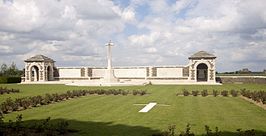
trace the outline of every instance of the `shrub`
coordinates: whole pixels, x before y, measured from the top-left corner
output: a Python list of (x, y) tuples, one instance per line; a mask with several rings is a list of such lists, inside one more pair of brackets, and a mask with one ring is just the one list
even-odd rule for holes
[[(55, 94), (52, 94), (53, 102), (59, 102), (59, 96), (56, 92)], [(75, 97), (74, 90), (73, 92), (73, 93)]]
[(186, 127), (186, 128), (185, 132), (183, 132), (178, 136), (195, 136), (195, 134), (191, 132), (191, 125), (188, 123)]
[(113, 95), (118, 95), (119, 93), (119, 91), (117, 90), (113, 90)]
[(137, 95), (138, 93), (138, 91), (137, 90), (133, 90), (132, 93), (133, 95)]
[(4, 83), (20, 83), (21, 81), (21, 77), (0, 77), (0, 84), (2, 83), (6, 84)]
[(109, 95), (112, 94), (112, 90), (107, 90), (106, 92), (105, 90), (105, 95)]
[(192, 95), (195, 96), (196, 96), (200, 93), (199, 92), (197, 89), (196, 91), (192, 91)]
[(128, 95), (129, 91), (122, 91), (122, 95)]
[(51, 123), (51, 119), (49, 116), (47, 119), (43, 120), (40, 122), (34, 123), (32, 127), (32, 125), (23, 125), (25, 124), (22, 120), (22, 114), (18, 114), (15, 121), (16, 122), (10, 121), (6, 123), (3, 122), (3, 118), (1, 118), (0, 125), (0, 134), (6, 136), (30, 136), (55, 136), (68, 135), (67, 133), (71, 132), (75, 132), (77, 130), (69, 130), (68, 127), (69, 123), (68, 122), (63, 120), (58, 121), (58, 123), (54, 124)]
[(190, 95), (189, 90), (188, 92), (185, 88), (183, 91), (183, 95), (185, 96), (189, 96)]
[(229, 91), (231, 92), (230, 93), (233, 97), (237, 97), (238, 95), (238, 91), (237, 91), (233, 89)]
[(15, 103), (18, 105), (17, 110), (27, 109), (28, 108), (30, 104), (28, 103), (26, 103), (25, 98), (17, 98), (16, 100), (15, 98)]
[(203, 90), (202, 92), (201, 90), (201, 95), (204, 97), (208, 96), (208, 91), (207, 90)]
[(220, 94), (219, 93), (217, 90), (213, 90), (213, 96), (216, 97)]
[(261, 100), (263, 104), (266, 104), (266, 92), (264, 91), (260, 92), (262, 93), (261, 96)]
[(221, 90), (221, 95), (225, 97), (229, 96), (228, 95), (228, 91), (224, 90), (222, 92)]
[(237, 129), (237, 130), (239, 134), (239, 136), (256, 136), (256, 134), (254, 129), (242, 131), (241, 129)]
[(87, 91), (86, 90), (82, 90), (80, 91), (81, 95), (81, 96), (85, 96), (87, 93)]
[(103, 95), (105, 92), (105, 90), (99, 89), (101, 90), (97, 90), (96, 93), (99, 95)]
[(219, 131), (218, 127), (215, 128), (215, 132), (212, 132), (212, 131), (209, 126), (205, 125), (206, 136), (221, 136), (221, 131)]
[(241, 95), (245, 97), (250, 98), (252, 97), (252, 92), (251, 94), (250, 90), (243, 89), (242, 91), (241, 89)]
[(58, 123), (57, 126), (56, 130), (61, 134), (64, 134), (68, 132), (68, 129), (67, 129), (69, 125), (70, 124), (66, 121), (62, 121)]
[(139, 92), (142, 97), (144, 95), (148, 92), (146, 90), (142, 90)]
[(7, 83), (7, 77), (0, 77), (0, 84), (3, 83), (1, 84)]
[(42, 99), (42, 97), (40, 96), (32, 96), (34, 97), (30, 97), (29, 99), (31, 103), (31, 105), (32, 107), (36, 107), (40, 105), (41, 105)]
[(5, 100), (7, 101), (4, 101), (1, 105), (1, 111), (4, 113), (6, 113), (14, 111), (17, 109), (18, 109), (18, 105), (17, 104), (13, 102), (13, 101), (10, 97)]
[(168, 130), (162, 132), (157, 134), (153, 134), (152, 136), (175, 136), (175, 132), (176, 126), (174, 125), (169, 125), (168, 128)]
[(210, 126), (205, 125), (205, 129), (207, 136), (210, 136), (211, 135), (211, 131), (213, 131), (208, 127)]
[(260, 102), (260, 100), (259, 96), (257, 92), (251, 92), (251, 99), (257, 102)]

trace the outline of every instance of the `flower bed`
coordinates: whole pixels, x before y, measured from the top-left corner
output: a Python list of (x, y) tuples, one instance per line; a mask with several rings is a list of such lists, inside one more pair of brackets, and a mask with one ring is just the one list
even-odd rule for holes
[(6, 114), (14, 111), (18, 111), (27, 109), (33, 107), (37, 107), (42, 105), (46, 105), (51, 103), (58, 102), (72, 98), (74, 98), (89, 95), (120, 95), (124, 96), (129, 94), (133, 94), (135, 96), (137, 95), (142, 96), (148, 93), (147, 92), (146, 90), (135, 90), (131, 91), (119, 89), (117, 90), (113, 89), (107, 90), (100, 89), (98, 90), (79, 90), (67, 91), (66, 93), (60, 94), (55, 93), (53, 94), (45, 94), (45, 96), (39, 96), (41, 95), (36, 96), (20, 98), (13, 100), (11, 98), (7, 98), (5, 102), (3, 102), (0, 106), (0, 112)]
[(19, 93), (19, 89), (15, 89), (11, 88), (13, 89), (9, 89), (1, 87), (0, 88), (0, 95), (12, 93)]

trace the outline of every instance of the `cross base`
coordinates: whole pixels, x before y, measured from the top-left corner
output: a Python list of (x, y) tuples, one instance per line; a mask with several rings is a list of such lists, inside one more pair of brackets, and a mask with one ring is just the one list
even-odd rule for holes
[(112, 69), (108, 69), (105, 71), (104, 82), (109, 83), (113, 83), (118, 82), (118, 80), (114, 75), (114, 70)]

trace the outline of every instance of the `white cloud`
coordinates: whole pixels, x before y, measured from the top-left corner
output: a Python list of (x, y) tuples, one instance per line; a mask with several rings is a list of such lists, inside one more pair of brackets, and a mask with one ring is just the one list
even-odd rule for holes
[(150, 47), (151, 48), (147, 48), (144, 50), (148, 53), (152, 53), (153, 55), (153, 53), (157, 53), (157, 49), (156, 48)]
[(4, 45), (0, 45), (0, 52), (1, 54), (5, 54), (12, 53), (12, 48), (8, 46)]
[(2, 3), (0, 5), (0, 18), (1, 16), (0, 25), (0, 29), (3, 29), (9, 31), (19, 31), (26, 32), (31, 31), (31, 30), (40, 26), (40, 21), (39, 23), (40, 16), (40, 12), (33, 0), (19, 0), (21, 1), (16, 1), (11, 4), (12, 3), (5, 3), (3, 0)]
[[(80, 65), (105, 66), (105, 58), (106, 50), (104, 44), (111, 39), (118, 45), (114, 47), (114, 65), (172, 65), (187, 64), (187, 57), (200, 50), (205, 50), (218, 56), (217, 61), (217, 69), (221, 71), (233, 69), (236, 70), (245, 67), (256, 70), (263, 70), (266, 66), (266, 54), (266, 11), (264, 0), (232, 0), (228, 1), (214, 0), (180, 0), (169, 3), (172, 1), (152, 0), (154, 1), (142, 0), (132, 0), (127, 4), (115, 4), (110, 0), (40, 0), (36, 1), (32, 0), (18, 0), (14, 1), (1, 1), (0, 4), (0, 63), (14, 61), (21, 67), (23, 67), (23, 60), (36, 54), (43, 54), (55, 59), (58, 66), (73, 66)], [(120, 3), (126, 2), (121, 0)]]

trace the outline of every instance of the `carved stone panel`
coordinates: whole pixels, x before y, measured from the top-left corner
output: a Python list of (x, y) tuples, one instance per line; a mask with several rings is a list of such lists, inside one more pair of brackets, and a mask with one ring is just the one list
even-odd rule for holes
[(81, 68), (81, 77), (85, 77), (85, 68)]
[(214, 80), (214, 70), (210, 70), (210, 80)]
[(195, 62), (191, 65), (192, 67), (193, 70), (195, 65), (198, 61), (193, 61)]
[(214, 65), (211, 61), (208, 61), (209, 65), (210, 63), (211, 69), (213, 69)]
[(29, 71), (26, 71), (26, 80), (29, 80)]
[(189, 67), (185, 67), (182, 69), (183, 77), (188, 76), (189, 76)]
[(152, 77), (156, 77), (157, 75), (157, 68), (153, 67), (152, 70)]
[(88, 68), (88, 76), (91, 77), (92, 77), (92, 68)]
[(195, 70), (191, 70), (191, 80), (195, 80)]
[(149, 77), (149, 68), (147, 66), (146, 71), (146, 76)]
[[(40, 80), (43, 80), (43, 71), (40, 71)], [(46, 77), (46, 72), (45, 75)]]

